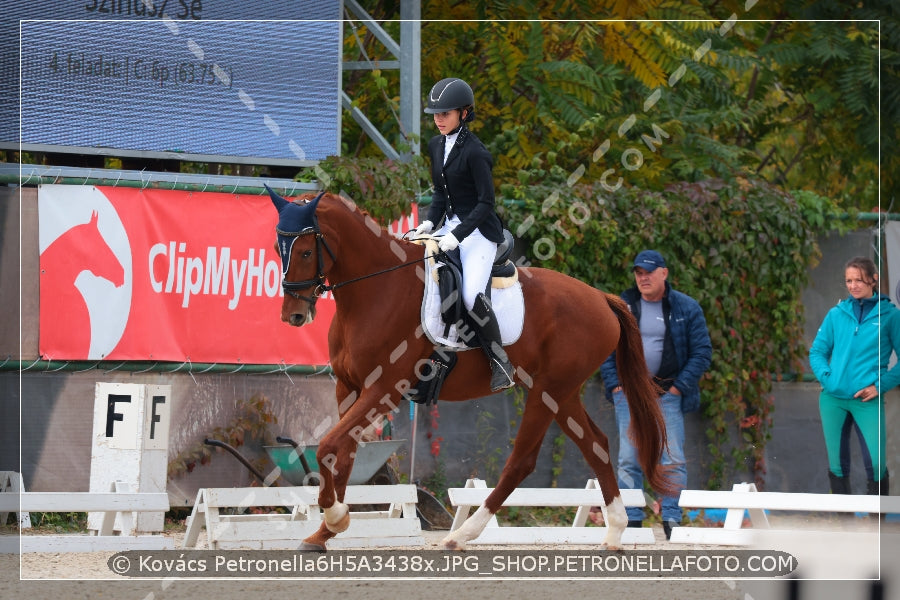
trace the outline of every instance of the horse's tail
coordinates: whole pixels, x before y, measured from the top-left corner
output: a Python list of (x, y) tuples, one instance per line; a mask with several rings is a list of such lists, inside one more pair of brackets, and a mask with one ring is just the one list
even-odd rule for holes
[(618, 378), (628, 401), (631, 424), (629, 433), (638, 452), (638, 458), (648, 482), (654, 490), (663, 495), (672, 495), (677, 492), (671, 482), (666, 468), (660, 464), (662, 453), (667, 443), (665, 423), (659, 403), (659, 388), (647, 373), (640, 330), (626, 303), (618, 296), (606, 294), (607, 300), (620, 324), (620, 336), (616, 351), (616, 362)]

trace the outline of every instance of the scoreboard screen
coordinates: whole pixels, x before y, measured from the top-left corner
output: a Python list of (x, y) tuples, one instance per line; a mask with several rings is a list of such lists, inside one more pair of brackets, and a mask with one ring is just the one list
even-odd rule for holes
[(308, 164), (338, 153), (340, 121), (341, 1), (337, 0), (298, 1), (134, 0), (84, 0), (73, 2), (22, 3), (0, 0), (5, 16), (0, 32), (0, 77), (20, 85), (0, 85), (0, 145), (5, 148), (118, 155), (157, 156), (195, 160), (254, 162), (261, 164)]

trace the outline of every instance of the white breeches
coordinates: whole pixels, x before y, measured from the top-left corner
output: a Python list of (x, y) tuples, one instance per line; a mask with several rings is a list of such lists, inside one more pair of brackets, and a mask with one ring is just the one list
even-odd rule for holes
[[(462, 283), (462, 295), (464, 304), (467, 309), (471, 310), (478, 294), (485, 292), (490, 276), (492, 265), (498, 245), (484, 237), (477, 228), (473, 232), (460, 242), (460, 255), (463, 268)], [(446, 220), (443, 225), (434, 235), (439, 236), (449, 233), (460, 224), (459, 216), (455, 216)]]

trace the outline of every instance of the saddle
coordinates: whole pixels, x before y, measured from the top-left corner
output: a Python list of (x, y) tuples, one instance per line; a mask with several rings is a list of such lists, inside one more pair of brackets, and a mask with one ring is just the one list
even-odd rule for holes
[[(466, 312), (461, 293), (462, 267), (459, 248), (455, 248), (452, 252), (443, 252), (436, 270), (441, 303), (441, 316), (445, 326), (445, 336), (451, 326), (464, 320)], [(513, 278), (516, 274), (516, 265), (509, 259), (514, 246), (514, 239), (510, 231), (503, 229), (503, 240), (498, 246), (493, 263), (490, 279), (484, 293), (490, 298), (490, 294), (494, 279)]]
[[(459, 249), (447, 253), (438, 251), (436, 238), (428, 237), (413, 241), (424, 245), (429, 257), (428, 278), (423, 306), (423, 329), (428, 330), (425, 314), (434, 315), (434, 325), (443, 325), (443, 340), (448, 340), (453, 325), (466, 322), (468, 317), (461, 295), (462, 267)], [(457, 362), (457, 351), (465, 348), (432, 338), (435, 344), (433, 352), (425, 366), (427, 372), (420, 373), (417, 383), (404, 395), (409, 401), (427, 405), (436, 403), (445, 380)], [(489, 281), (485, 292), (490, 298), (491, 288), (509, 288), (510, 295), (509, 299), (514, 307), (517, 300), (520, 304), (518, 311), (520, 318), (523, 310), (521, 292), (516, 296), (514, 290), (518, 282), (518, 272), (516, 266), (510, 259), (515, 240), (509, 231), (503, 230), (503, 243), (498, 245)], [(437, 314), (426, 309), (431, 298), (439, 301), (440, 323), (438, 323)], [(477, 347), (475, 336), (456, 339), (458, 343), (470, 348)], [(522, 329), (519, 321), (519, 331), (515, 332), (515, 325), (508, 337), (515, 341)], [(439, 336), (439, 326), (429, 336)], [(498, 299), (504, 295), (498, 292)]]

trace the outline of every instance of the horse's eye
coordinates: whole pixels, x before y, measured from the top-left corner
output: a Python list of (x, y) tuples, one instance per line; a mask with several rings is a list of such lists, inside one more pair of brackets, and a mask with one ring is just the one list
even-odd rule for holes
[(306, 250), (303, 254), (303, 258), (308, 258), (312, 255), (312, 251), (310, 250)]

